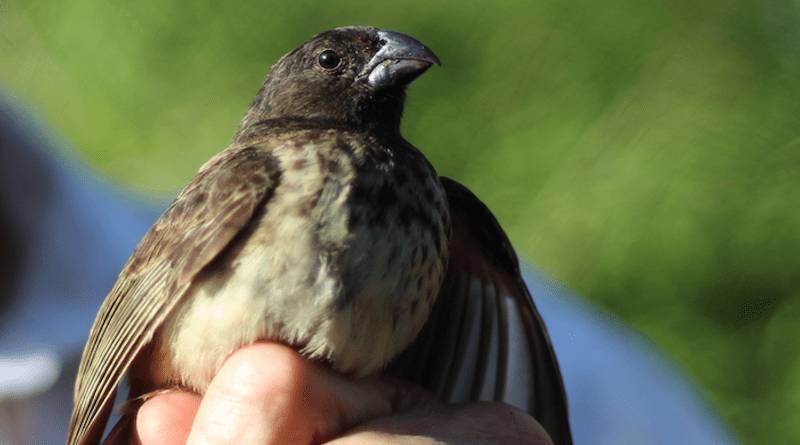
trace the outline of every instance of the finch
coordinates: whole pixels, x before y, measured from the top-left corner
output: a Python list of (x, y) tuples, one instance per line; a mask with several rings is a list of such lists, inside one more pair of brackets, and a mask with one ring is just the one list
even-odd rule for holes
[(386, 371), (424, 386), (446, 401), (514, 400), (540, 421), (557, 444), (571, 443), (563, 384), (547, 333), (522, 279), (515, 252), (493, 215), (473, 194), (456, 182), (440, 177), (422, 153), (399, 134), (407, 87), (439, 60), (430, 49), (409, 35), (368, 27), (346, 27), (318, 34), (279, 60), (271, 69), (226, 149), (209, 160), (142, 239), (101, 307), (84, 350), (75, 387), (75, 402), (67, 444), (99, 444), (120, 381), (128, 373), (131, 399), (175, 385), (203, 394), (222, 362), (236, 349), (265, 338), (281, 342), (341, 373), (357, 378)]

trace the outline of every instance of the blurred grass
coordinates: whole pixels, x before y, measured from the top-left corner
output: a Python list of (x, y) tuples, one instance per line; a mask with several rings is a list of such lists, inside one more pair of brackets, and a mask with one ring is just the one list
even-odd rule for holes
[(761, 1), (640, 2), (631, 0), (539, 2), (507, 1), (374, 3), (333, 1), (275, 2), (146, 1), (121, 6), (99, 0), (0, 2), (0, 81), (63, 131), (98, 169), (135, 188), (174, 192), (186, 183), (203, 161), (224, 147), (272, 62), (316, 32), (347, 24), (369, 24), (412, 34), (435, 50), (444, 66), (430, 70), (410, 91), (404, 126), (405, 136), (427, 154), (439, 171), (468, 185), (495, 211), (521, 253), (576, 291), (613, 311), (658, 342), (699, 380), (745, 443), (800, 444), (800, 427), (795, 420), (800, 406), (800, 341), (796, 335), (800, 305), (800, 3)]

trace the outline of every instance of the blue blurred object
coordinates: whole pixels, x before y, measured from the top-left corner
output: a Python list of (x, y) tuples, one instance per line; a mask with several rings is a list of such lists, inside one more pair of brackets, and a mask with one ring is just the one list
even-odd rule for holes
[(15, 245), (16, 267), (2, 287), (0, 325), (0, 443), (64, 443), (71, 405), (71, 388), (81, 351), (98, 308), (134, 247), (166, 205), (166, 200), (156, 204), (152, 196), (147, 204), (130, 193), (124, 193), (76, 157), (57, 134), (36, 122), (34, 118), (8, 96), (0, 93), (0, 214), (5, 221), (6, 230), (0, 238), (13, 238), (0, 245)]
[[(10, 98), (0, 94), (0, 218), (6, 218), (6, 232), (0, 235), (17, 244), (17, 268), (12, 269), (13, 281), (0, 286), (3, 313), (0, 317), (0, 444), (60, 444), (64, 441), (71, 408), (72, 386), (82, 348), (97, 309), (138, 241), (167, 205), (166, 199), (138, 198), (121, 190), (78, 159), (55, 132), (41, 125)], [(527, 273), (526, 278), (535, 301), (546, 322), (560, 363), (569, 399), (575, 444), (730, 444), (739, 443), (702, 392), (680, 368), (644, 336), (605, 311), (567, 291), (540, 273)]]
[(533, 298), (547, 326), (561, 369), (568, 397), (574, 444), (730, 444), (739, 443), (719, 414), (697, 385), (677, 364), (641, 333), (601, 308), (561, 287), (543, 272), (524, 273)]

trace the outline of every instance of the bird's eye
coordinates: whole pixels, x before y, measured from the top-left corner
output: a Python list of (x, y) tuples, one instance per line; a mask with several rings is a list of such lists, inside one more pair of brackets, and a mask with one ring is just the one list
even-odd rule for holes
[(336, 67), (340, 64), (341, 58), (338, 53), (332, 50), (327, 50), (318, 55), (318, 62), (320, 66), (327, 69), (331, 69)]

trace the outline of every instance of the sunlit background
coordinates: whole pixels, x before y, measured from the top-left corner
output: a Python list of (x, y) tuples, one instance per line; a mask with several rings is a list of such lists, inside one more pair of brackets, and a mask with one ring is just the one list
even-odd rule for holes
[(269, 68), (279, 57), (316, 33), (341, 25), (367, 24), (408, 33), (431, 47), (442, 61), (410, 89), (403, 134), (428, 156), (440, 173), (465, 183), (496, 213), (521, 255), (573, 290), (618, 315), (658, 343), (697, 379), (745, 443), (800, 443), (800, 336), (797, 331), (800, 314), (800, 3), (796, 1), (639, 1), (631, 0), (342, 2), (214, 2), (187, 0), (137, 2), (13, 0), (0, 3), (0, 86), (59, 128), (95, 167), (144, 194), (174, 195), (209, 156), (224, 148)]

